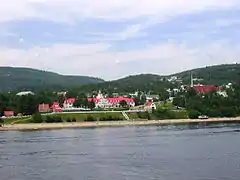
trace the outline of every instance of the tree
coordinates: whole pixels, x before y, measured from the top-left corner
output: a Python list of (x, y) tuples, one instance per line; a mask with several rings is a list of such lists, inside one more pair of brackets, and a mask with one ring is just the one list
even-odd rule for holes
[(122, 107), (127, 107), (128, 105), (126, 101), (124, 100), (123, 100), (119, 102), (119, 105)]
[(63, 95), (59, 95), (61, 96), (58, 96), (58, 102), (60, 107), (64, 107), (63, 106), (65, 100), (65, 97)]
[(75, 107), (79, 107), (83, 106), (83, 99), (81, 98), (77, 98), (73, 105)]
[(35, 96), (33, 95), (27, 95), (23, 96), (19, 96), (18, 98), (17, 105), (17, 112), (20, 113), (24, 114), (25, 115), (31, 115), (35, 113), (36, 111), (37, 113), (38, 106), (39, 104)]
[(83, 105), (84, 107), (88, 107), (88, 98), (83, 98)]
[(95, 108), (95, 103), (93, 99), (92, 99), (89, 104), (89, 107), (91, 110)]
[(69, 90), (66, 94), (66, 98), (76, 98), (78, 96), (78, 92), (72, 89), (73, 90)]
[(35, 123), (42, 123), (43, 121), (42, 115), (39, 113), (34, 113), (32, 116), (32, 122)]
[(201, 114), (199, 111), (195, 110), (189, 110), (188, 113), (189, 118), (192, 119), (198, 119), (198, 118)]

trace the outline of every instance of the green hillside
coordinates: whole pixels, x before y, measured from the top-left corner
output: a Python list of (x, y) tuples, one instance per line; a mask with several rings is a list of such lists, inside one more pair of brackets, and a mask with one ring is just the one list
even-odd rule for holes
[[(104, 80), (98, 78), (83, 76), (66, 76), (55, 73), (26, 68), (0, 67), (0, 91), (5, 91), (14, 90), (18, 91), (27, 90), (53, 90), (51, 91), (70, 89), (74, 87), (84, 92), (89, 92), (101, 90), (109, 93), (118, 92), (133, 92), (137, 90), (142, 91), (156, 93), (164, 89), (178, 86), (179, 83), (186, 84), (190, 84), (190, 74), (192, 73), (194, 78), (196, 78), (195, 83), (220, 85), (225, 84), (232, 82), (240, 81), (240, 64), (228, 64), (222, 65), (212, 66), (190, 70), (182, 72), (167, 76), (163, 76), (152, 74), (143, 74), (130, 76), (120, 79), (112, 81), (105, 82)], [(169, 81), (173, 76), (177, 77), (177, 80)]]
[[(131, 76), (117, 80), (113, 81), (106, 82), (98, 84), (94, 84), (81, 87), (81, 90), (88, 92), (96, 90), (100, 90), (104, 91), (108, 93), (117, 92), (133, 92), (137, 90), (148, 92), (156, 93), (157, 94), (163, 90), (168, 88), (177, 87), (181, 84), (190, 84), (191, 73), (193, 74), (193, 78), (198, 79), (194, 81), (194, 83), (209, 84), (220, 85), (240, 81), (240, 64), (229, 64), (225, 65), (210, 66), (203, 68), (199, 68), (186, 71), (174, 74), (167, 76), (163, 76), (151, 74), (143, 74)], [(173, 76), (177, 77), (177, 80), (170, 80)]]
[(7, 91), (12, 90), (10, 91), (17, 90), (15, 91), (28, 90), (41, 90), (45, 89), (54, 90), (58, 90), (65, 89), (72, 86), (79, 86), (89, 84), (94, 84), (103, 82), (105, 81), (99, 78), (98, 78), (83, 76), (66, 76), (55, 73), (27, 68), (22, 68), (4, 67), (0, 67), (0, 91)]
[(173, 86), (173, 84), (169, 82), (164, 78), (158, 75), (150, 74), (141, 74), (139, 75), (129, 76), (121, 79), (102, 83), (98, 84), (94, 84), (81, 87), (81, 91), (82, 90), (86, 92), (97, 90), (101, 90), (104, 92), (110, 93), (117, 92), (130, 92), (128, 93), (135, 92), (136, 90), (154, 93), (156, 93), (166, 88), (174, 87)]
[(228, 83), (233, 83), (239, 81), (240, 81), (240, 64), (222, 64), (224, 65), (209, 66), (202, 68), (195, 69), (186, 71), (179, 73), (171, 75), (172, 76), (176, 76), (183, 81), (183, 84), (189, 84), (190, 82), (191, 72), (192, 74), (194, 79), (199, 79), (194, 81), (195, 83), (208, 84), (220, 85)]

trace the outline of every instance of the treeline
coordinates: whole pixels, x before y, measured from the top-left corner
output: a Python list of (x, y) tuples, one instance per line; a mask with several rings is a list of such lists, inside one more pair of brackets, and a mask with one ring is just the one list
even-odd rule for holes
[(202, 95), (203, 94), (198, 94), (192, 89), (191, 88), (188, 92), (178, 93), (173, 102), (174, 105), (177, 106), (182, 107), (187, 109), (189, 116), (189, 118), (198, 118), (198, 116), (202, 115), (206, 115), (210, 117), (235, 117), (240, 115), (240, 85), (235, 85), (230, 89), (226, 89), (227, 97), (225, 97), (221, 95), (216, 92), (212, 92), (208, 94)]
[(75, 107), (82, 107), (95, 108), (95, 104), (92, 100), (92, 102), (88, 102), (86, 94), (80, 93), (82, 94), (75, 94), (72, 92), (67, 93), (66, 97), (62, 95), (57, 95), (57, 93), (45, 91), (41, 91), (43, 92), (36, 93), (35, 95), (29, 94), (27, 95), (17, 96), (15, 92), (7, 93), (0, 93), (0, 116), (4, 114), (4, 111), (14, 111), (15, 115), (19, 114), (24, 115), (31, 115), (37, 112), (39, 104), (47, 104), (52, 105), (53, 102), (58, 102), (61, 107), (63, 107), (63, 104), (66, 98), (77, 98), (77, 100), (74, 104)]
[(1, 94), (0, 95), (0, 115), (4, 115), (4, 111), (14, 111), (15, 115), (19, 114), (24, 115), (31, 115), (37, 111), (38, 107), (39, 104), (45, 102), (43, 103), (48, 103), (51, 101), (47, 99), (50, 98), (47, 96), (43, 99), (42, 100), (43, 96), (41, 95), (37, 96), (33, 95), (17, 96), (16, 95), (15, 93), (3, 93)]

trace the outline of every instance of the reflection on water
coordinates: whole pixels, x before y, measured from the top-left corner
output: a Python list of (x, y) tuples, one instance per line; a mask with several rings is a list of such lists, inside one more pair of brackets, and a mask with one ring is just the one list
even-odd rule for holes
[(45, 180), (49, 179), (54, 180), (72, 180), (76, 179), (87, 180), (147, 180), (203, 180), (207, 179), (216, 180), (240, 180), (240, 145), (239, 136), (240, 131), (238, 125), (232, 125), (229, 128), (224, 125), (212, 125), (210, 126), (178, 126), (158, 126), (112, 128), (60, 130), (52, 131), (22, 132), (4, 132), (0, 133), (0, 170), (1, 180)]

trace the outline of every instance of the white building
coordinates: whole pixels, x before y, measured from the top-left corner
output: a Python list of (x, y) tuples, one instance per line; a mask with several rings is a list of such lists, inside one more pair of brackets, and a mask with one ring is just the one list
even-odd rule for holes
[(32, 92), (30, 91), (22, 91), (24, 92), (20, 92), (15, 95), (19, 96), (32, 95), (36, 95)]

